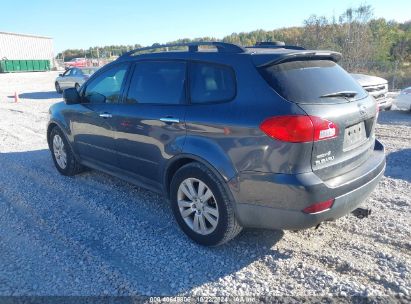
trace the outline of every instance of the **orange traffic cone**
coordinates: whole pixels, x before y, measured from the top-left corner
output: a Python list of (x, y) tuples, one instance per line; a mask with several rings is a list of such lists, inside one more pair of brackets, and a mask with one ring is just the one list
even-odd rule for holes
[(14, 97), (14, 102), (17, 103), (19, 99), (18, 96), (17, 92), (15, 92)]

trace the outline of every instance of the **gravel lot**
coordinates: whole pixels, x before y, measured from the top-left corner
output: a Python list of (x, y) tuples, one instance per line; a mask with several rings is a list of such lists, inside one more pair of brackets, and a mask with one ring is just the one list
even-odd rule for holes
[[(393, 111), (380, 113), (377, 135), (385, 145), (387, 152), (387, 170), (378, 187), (364, 205), (373, 210), (371, 217), (361, 221), (351, 215), (323, 225), (317, 230), (312, 229), (299, 232), (247, 230), (233, 241), (217, 248), (205, 248), (192, 243), (177, 227), (167, 202), (158, 195), (102, 173), (90, 171), (73, 178), (60, 176), (51, 161), (45, 137), (48, 107), (62, 98), (54, 92), (53, 82), (57, 72), (42, 73), (0, 74), (0, 295), (236, 295), (291, 295), (295, 296), (314, 295), (360, 295), (364, 296), (411, 295), (411, 112)], [(16, 104), (11, 97), (15, 91), (20, 94), (20, 101)]]

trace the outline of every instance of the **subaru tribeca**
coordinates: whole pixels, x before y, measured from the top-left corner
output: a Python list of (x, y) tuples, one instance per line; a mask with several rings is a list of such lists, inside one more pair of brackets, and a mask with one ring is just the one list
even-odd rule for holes
[(97, 169), (165, 195), (169, 199), (176, 221), (189, 237), (202, 245), (218, 245), (232, 239), (245, 227), (297, 230), (315, 226), (324, 221), (334, 220), (354, 210), (375, 188), (385, 169), (385, 157), (383, 145), (375, 138), (377, 111), (376, 101), (337, 63), (341, 55), (335, 52), (306, 50), (298, 47), (261, 44), (248, 48), (220, 42), (201, 42), (192, 44), (159, 46), (131, 51), (97, 71), (79, 90), (67, 89), (64, 93), (64, 101), (50, 107), (50, 119), (47, 130), (47, 139), (56, 168), (62, 175), (75, 175), (86, 167)]

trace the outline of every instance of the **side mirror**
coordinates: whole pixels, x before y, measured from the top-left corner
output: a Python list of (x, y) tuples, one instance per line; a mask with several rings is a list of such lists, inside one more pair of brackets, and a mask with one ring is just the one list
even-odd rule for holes
[(89, 96), (90, 101), (93, 103), (99, 104), (103, 104), (106, 103), (106, 97), (103, 95), (99, 93), (93, 92), (93, 94)]
[(64, 75), (61, 73), (57, 76), (62, 77)]
[(66, 104), (68, 105), (73, 104), (77, 104), (81, 103), (81, 98), (76, 88), (69, 88), (63, 91), (63, 98)]

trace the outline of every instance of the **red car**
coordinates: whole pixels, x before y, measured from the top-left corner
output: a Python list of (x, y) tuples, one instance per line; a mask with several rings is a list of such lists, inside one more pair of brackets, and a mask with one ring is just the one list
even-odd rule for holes
[(87, 65), (87, 60), (84, 58), (75, 58), (70, 61), (64, 63), (66, 68), (79, 67), (86, 67)]

